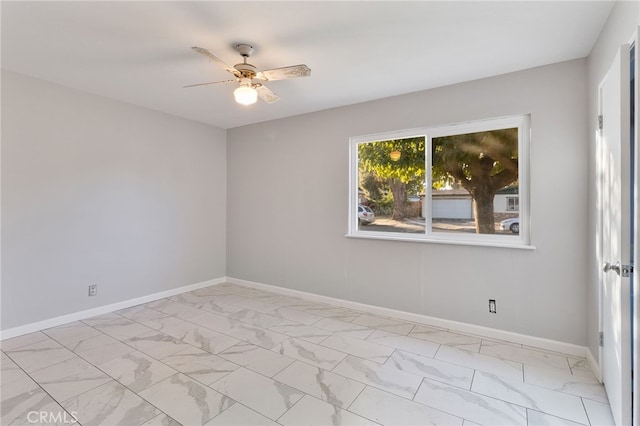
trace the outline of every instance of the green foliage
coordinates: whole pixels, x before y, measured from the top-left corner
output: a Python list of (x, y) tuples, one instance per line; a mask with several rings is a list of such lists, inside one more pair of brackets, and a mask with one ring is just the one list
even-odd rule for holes
[(366, 198), (375, 202), (379, 202), (387, 191), (388, 191), (388, 187), (386, 187), (385, 182), (381, 179), (373, 172), (364, 172), (360, 174), (360, 187), (364, 190)]
[(444, 182), (454, 180), (473, 193), (472, 189), (482, 186), (491, 192), (495, 192), (517, 180), (518, 172), (518, 128), (513, 128), (435, 138), (432, 144), (433, 156), (432, 179), (436, 188)]
[[(425, 173), (425, 137), (412, 138), (363, 143), (358, 145), (359, 167), (361, 174), (372, 173), (383, 180), (398, 179), (410, 187), (423, 184)], [(399, 151), (402, 155), (397, 161), (393, 161), (390, 156), (392, 151)]]

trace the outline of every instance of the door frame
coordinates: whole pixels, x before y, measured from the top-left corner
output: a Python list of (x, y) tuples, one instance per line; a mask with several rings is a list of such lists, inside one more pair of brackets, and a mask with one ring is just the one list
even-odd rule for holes
[(634, 426), (640, 425), (640, 386), (638, 377), (640, 373), (640, 351), (638, 350), (640, 342), (640, 317), (639, 313), (640, 307), (640, 272), (637, 268), (640, 264), (640, 251), (638, 245), (640, 238), (640, 118), (639, 106), (640, 100), (640, 71), (638, 63), (638, 55), (640, 47), (640, 26), (629, 44), (634, 51), (634, 67), (633, 72), (634, 86), (632, 96), (634, 100), (634, 112), (632, 117), (634, 128), (633, 136), (634, 154), (632, 159), (634, 163), (633, 172), (633, 218), (633, 256), (632, 263), (634, 267), (631, 284), (633, 291), (633, 307), (632, 316), (633, 333), (632, 337), (633, 351), (632, 355), (633, 373), (632, 421)]
[[(637, 381), (632, 381), (631, 376), (637, 362), (635, 341), (638, 328), (634, 326), (638, 320), (636, 309), (632, 313), (631, 288), (636, 286), (638, 273), (633, 275), (632, 279), (619, 277), (623, 300), (628, 300), (628, 305), (621, 306), (623, 323), (619, 326), (626, 328), (626, 339), (621, 339), (622, 350), (620, 354), (621, 372), (620, 406), (615, 409), (621, 409), (620, 416), (620, 421), (626, 424), (637, 424), (638, 417), (634, 415), (639, 405), (634, 403), (638, 396), (637, 387)], [(599, 208), (597, 209), (596, 224), (600, 242), (596, 247), (598, 263), (598, 286), (599, 308), (598, 317), (600, 333), (605, 329), (604, 285), (607, 277), (602, 267), (604, 261), (624, 263), (633, 259), (605, 259), (604, 228), (604, 216), (603, 212), (605, 177), (600, 167), (606, 154), (605, 145), (602, 139), (602, 129), (598, 129), (596, 152), (596, 180)], [(598, 115), (603, 116), (602, 91), (604, 86), (616, 61), (621, 61), (623, 66), (620, 70), (622, 95), (621, 103), (630, 101), (632, 95), (637, 100), (637, 83), (633, 94), (627, 89), (622, 88), (629, 84), (631, 80), (628, 66), (631, 48), (635, 43), (637, 31), (631, 43), (619, 45), (613, 63), (598, 86)], [(637, 217), (630, 217), (631, 203), (637, 208), (638, 202), (636, 184), (632, 202), (631, 185), (631, 180), (629, 176), (620, 182), (622, 210), (628, 212), (629, 220), (637, 224)], [(624, 130), (625, 124), (620, 130), (620, 161), (630, 160), (630, 128)], [(605, 377), (604, 352), (604, 345), (600, 345), (598, 349), (599, 359), (599, 379), (603, 382)], [(631, 227), (620, 235), (622, 239), (622, 246), (630, 247)], [(637, 123), (637, 107), (632, 118)], [(637, 166), (633, 178), (637, 184)], [(638, 255), (637, 250), (634, 250), (634, 257)], [(634, 298), (638, 296), (638, 292), (634, 292)], [(636, 137), (638, 129), (636, 125), (635, 132)], [(628, 388), (627, 394), (622, 390)], [(605, 335), (604, 339), (612, 338)], [(636, 159), (638, 154), (636, 149), (635, 154)], [(635, 230), (636, 235), (638, 230), (636, 225)], [(637, 238), (633, 243), (637, 245)]]

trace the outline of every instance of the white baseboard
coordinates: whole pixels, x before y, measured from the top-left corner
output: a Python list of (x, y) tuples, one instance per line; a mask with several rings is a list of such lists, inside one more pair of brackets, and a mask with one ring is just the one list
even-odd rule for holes
[[(384, 316), (397, 318), (417, 323), (472, 335), (511, 342), (545, 350), (571, 355), (583, 358), (588, 358), (590, 354), (587, 347), (559, 341), (526, 335), (488, 327), (438, 318), (414, 313), (407, 312), (350, 301), (315, 294), (231, 277), (226, 277), (226, 282), (304, 299), (321, 303), (325, 303), (362, 311)], [(597, 365), (593, 360), (589, 359), (590, 364)]]
[(38, 331), (103, 314), (149, 302), (206, 287), (226, 282), (224, 277), (180, 287), (148, 295), (111, 304), (52, 318), (0, 331), (0, 340), (6, 339)]
[(602, 374), (599, 363), (593, 355), (590, 349), (586, 348), (586, 353), (587, 351), (586, 357), (591, 369), (598, 381), (602, 383)]
[(588, 348), (583, 346), (476, 325), (433, 317), (355, 302), (266, 284), (229, 277), (223, 277), (172, 289), (99, 307), (20, 326), (0, 331), (0, 340), (11, 338), (103, 314), (206, 287), (226, 282), (308, 300), (321, 303), (326, 303), (388, 317), (392, 317), (461, 333), (516, 343), (532, 347), (586, 358), (596, 376), (600, 380), (600, 369), (598, 364)]

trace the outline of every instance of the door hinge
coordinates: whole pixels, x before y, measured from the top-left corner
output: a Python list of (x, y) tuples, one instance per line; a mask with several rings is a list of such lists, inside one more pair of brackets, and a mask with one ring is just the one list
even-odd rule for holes
[(599, 332), (599, 346), (602, 347), (604, 342), (603, 333), (604, 332)]
[(632, 265), (621, 265), (621, 276), (624, 277), (629, 277), (634, 271), (634, 269)]
[(603, 115), (598, 115), (598, 129), (601, 130), (603, 129)]

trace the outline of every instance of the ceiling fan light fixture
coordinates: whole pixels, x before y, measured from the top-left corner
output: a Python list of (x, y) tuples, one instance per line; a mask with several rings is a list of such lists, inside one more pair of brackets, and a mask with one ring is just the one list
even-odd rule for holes
[[(243, 57), (243, 62), (232, 67), (204, 48), (195, 46), (191, 49), (201, 55), (216, 63), (234, 76), (234, 79), (229, 80), (187, 85), (185, 88), (235, 82), (239, 82), (239, 87), (234, 90), (234, 98), (237, 103), (247, 106), (256, 103), (259, 96), (267, 104), (272, 104), (278, 101), (279, 97), (268, 88), (263, 82), (278, 80), (282, 80), (309, 76), (311, 71), (307, 66), (303, 64), (272, 69), (259, 71), (255, 66), (247, 62), (253, 51), (253, 46), (246, 44), (239, 44), (235, 46), (237, 51)], [(254, 83), (253, 79), (260, 80)]]
[(234, 90), (234, 96), (237, 103), (244, 105), (250, 105), (256, 103), (258, 95), (257, 91), (249, 84), (245, 85), (243, 84)]

